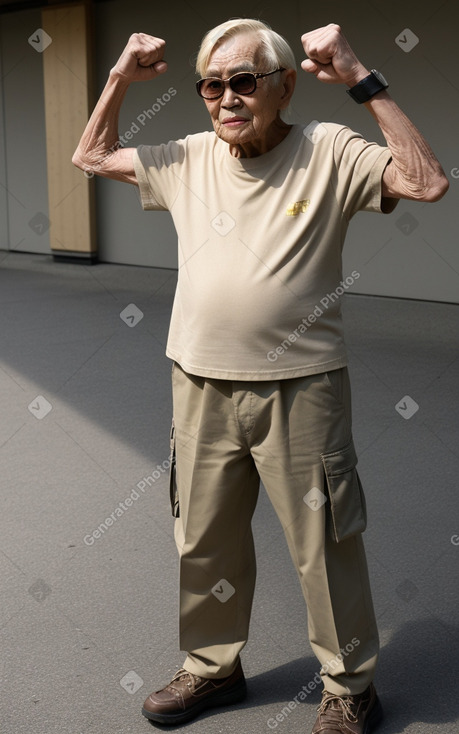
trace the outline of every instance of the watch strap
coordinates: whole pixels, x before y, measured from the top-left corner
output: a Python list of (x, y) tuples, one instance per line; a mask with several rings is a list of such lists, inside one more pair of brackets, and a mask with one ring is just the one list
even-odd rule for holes
[(388, 83), (384, 79), (376, 70), (372, 70), (368, 76), (367, 76), (351, 88), (345, 91), (358, 103), (361, 104), (370, 100), (374, 95), (388, 87)]

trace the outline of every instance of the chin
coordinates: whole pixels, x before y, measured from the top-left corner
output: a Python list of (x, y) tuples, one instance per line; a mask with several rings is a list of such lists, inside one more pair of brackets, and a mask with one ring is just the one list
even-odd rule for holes
[(241, 144), (249, 142), (255, 137), (253, 129), (250, 127), (243, 130), (233, 129), (228, 129), (223, 125), (213, 126), (217, 136), (224, 141), (233, 145)]

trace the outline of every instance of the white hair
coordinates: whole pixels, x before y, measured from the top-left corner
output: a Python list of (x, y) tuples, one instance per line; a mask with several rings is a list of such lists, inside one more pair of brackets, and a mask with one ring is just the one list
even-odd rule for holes
[(287, 69), (296, 69), (296, 61), (292, 50), (287, 41), (266, 23), (255, 19), (235, 18), (222, 23), (211, 30), (203, 37), (196, 61), (196, 71), (201, 77), (205, 76), (211, 55), (216, 48), (227, 39), (243, 33), (254, 33), (258, 35), (264, 59), (271, 68), (279, 67)]

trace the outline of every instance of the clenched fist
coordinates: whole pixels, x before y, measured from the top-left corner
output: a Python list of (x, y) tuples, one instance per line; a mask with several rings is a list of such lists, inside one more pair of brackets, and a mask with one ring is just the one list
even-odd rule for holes
[(301, 67), (305, 71), (315, 74), (318, 80), (327, 83), (346, 83), (350, 88), (370, 73), (365, 66), (359, 62), (343, 34), (339, 25), (330, 24), (305, 34), (300, 38), (306, 54), (309, 58), (301, 63)]
[(131, 35), (127, 44), (116, 64), (111, 71), (111, 76), (115, 76), (123, 78), (130, 82), (150, 80), (159, 75), (167, 71), (167, 62), (163, 59), (165, 46), (165, 40), (142, 33), (136, 33)]

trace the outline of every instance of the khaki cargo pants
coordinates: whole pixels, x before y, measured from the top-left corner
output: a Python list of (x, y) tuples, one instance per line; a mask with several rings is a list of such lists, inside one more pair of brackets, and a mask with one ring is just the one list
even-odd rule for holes
[[(255, 556), (251, 525), (261, 479), (282, 525), (308, 609), (309, 642), (322, 667), (320, 672), (326, 689), (338, 694), (363, 692), (373, 677), (378, 651), (378, 637), (361, 534), (366, 521), (364, 500), (358, 475), (351, 430), (350, 388), (346, 368), (295, 379), (253, 382), (209, 379), (185, 373), (177, 363), (173, 367), (173, 429), (170, 440), (177, 462), (171, 477), (171, 500), (176, 521), (175, 536), (180, 558), (180, 648), (188, 653), (184, 667), (199, 676), (214, 678), (230, 675), (247, 640), (256, 572)], [(288, 625), (288, 607), (284, 619)]]

